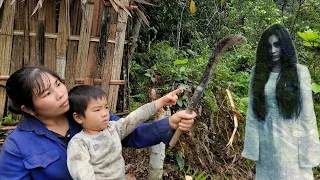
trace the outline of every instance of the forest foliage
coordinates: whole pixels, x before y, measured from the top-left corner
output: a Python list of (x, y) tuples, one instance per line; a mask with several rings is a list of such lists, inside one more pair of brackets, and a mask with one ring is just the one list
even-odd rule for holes
[[(141, 29), (138, 49), (131, 64), (130, 76), (131, 90), (131, 108), (135, 108), (139, 103), (148, 101), (148, 88), (156, 88), (161, 95), (179, 86), (183, 86), (186, 90), (180, 97), (176, 107), (172, 107), (174, 110), (183, 109), (188, 105), (189, 99), (198, 83), (214, 47), (218, 40), (225, 36), (232, 34), (240, 34), (247, 38), (247, 44), (231, 48), (222, 57), (203, 95), (199, 108), (200, 114), (196, 121), (196, 127), (207, 127), (198, 131), (202, 134), (210, 134), (211, 141), (218, 142), (220, 136), (215, 132), (201, 132), (205, 131), (216, 131), (215, 121), (224, 121), (229, 118), (226, 129), (233, 129), (231, 116), (220, 120), (221, 112), (227, 112), (231, 109), (226, 99), (225, 89), (230, 88), (236, 106), (241, 114), (245, 117), (248, 100), (248, 88), (250, 71), (254, 63), (256, 47), (262, 32), (274, 23), (281, 23), (288, 29), (296, 47), (299, 63), (307, 66), (311, 75), (314, 104), (319, 130), (320, 128), (320, 6), (320, 0), (293, 0), (289, 1), (279, 0), (194, 0), (190, 1), (186, 0), (171, 1), (167, 0), (152, 0), (153, 6), (146, 7), (145, 12), (150, 22), (150, 27), (146, 26)], [(236, 175), (225, 169), (221, 170), (215, 166), (203, 163), (199, 166), (192, 160), (187, 158), (179, 151), (173, 158), (177, 160), (180, 168), (183, 160), (184, 172), (191, 172), (190, 167), (201, 170), (213, 176), (220, 171), (227, 178), (241, 177), (240, 173)], [(236, 154), (240, 158), (240, 154), (243, 147), (243, 140), (245, 121), (240, 121), (238, 133), (234, 147), (224, 155)], [(220, 150), (208, 145), (205, 149), (208, 157), (215, 158), (213, 154)], [(246, 166), (248, 171), (254, 170), (254, 163), (243, 159), (238, 161)], [(314, 168), (315, 174), (319, 176), (320, 167)], [(219, 164), (218, 159), (213, 160)]]

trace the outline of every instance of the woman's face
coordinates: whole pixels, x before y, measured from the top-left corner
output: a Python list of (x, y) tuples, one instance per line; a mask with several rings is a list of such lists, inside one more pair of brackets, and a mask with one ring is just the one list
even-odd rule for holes
[(278, 37), (274, 36), (276, 35), (272, 35), (268, 38), (269, 48), (269, 52), (273, 60), (274, 61), (278, 61), (280, 58), (281, 52), (280, 43)]
[(44, 82), (46, 88), (44, 89), (43, 93), (38, 95), (36, 91), (38, 90), (34, 89), (33, 96), (32, 98), (34, 107), (35, 115), (37, 117), (40, 119), (44, 119), (53, 118), (57, 116), (61, 115), (65, 113), (69, 110), (68, 92), (66, 86), (56, 78), (50, 74), (46, 74), (43, 78), (43, 82)]

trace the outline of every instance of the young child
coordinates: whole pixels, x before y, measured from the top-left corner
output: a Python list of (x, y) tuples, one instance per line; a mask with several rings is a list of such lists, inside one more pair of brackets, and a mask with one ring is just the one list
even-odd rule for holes
[(129, 114), (126, 118), (122, 118), (117, 121), (109, 121), (109, 112), (106, 93), (99, 88), (94, 86), (81, 85), (73, 88), (69, 93), (69, 102), (70, 106), (69, 115), (73, 117), (75, 121), (82, 125), (83, 130), (74, 136), (69, 142), (67, 152), (67, 163), (70, 174), (73, 179), (89, 180), (100, 179), (125, 179), (125, 164), (122, 155), (122, 149), (121, 140), (131, 133), (137, 126), (150, 118), (160, 109), (165, 106), (175, 104), (178, 98), (176, 94), (182, 90), (182, 87), (150, 103), (144, 105)]

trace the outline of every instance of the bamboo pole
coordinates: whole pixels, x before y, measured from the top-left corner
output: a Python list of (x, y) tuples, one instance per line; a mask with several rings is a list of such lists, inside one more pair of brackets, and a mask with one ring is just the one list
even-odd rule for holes
[(24, 6), (24, 26), (25, 26), (23, 31), (22, 37), (23, 35), (24, 40), (23, 47), (24, 45), (23, 56), (24, 61), (23, 63), (25, 64), (29, 62), (30, 62), (30, 49), (29, 44), (30, 46), (30, 40), (28, 35), (30, 30), (29, 19), (29, 10), (28, 3), (30, 3), (25, 1), (23, 2)]
[[(77, 67), (76, 66), (78, 46), (79, 42), (77, 41), (71, 41), (68, 37), (67, 54), (67, 59), (65, 69), (65, 79), (66, 79), (65, 83), (68, 89), (70, 89), (75, 85), (74, 83), (76, 76), (75, 72)], [(72, 7), (71, 5), (70, 8), (70, 34), (75, 35), (79, 35), (80, 33), (81, 22), (82, 18), (81, 1), (73, 1)]]
[[(38, 56), (37, 58), (37, 54), (39, 51), (37, 45), (37, 36), (33, 37), (29, 37), (28, 40), (29, 38), (29, 61), (24, 60), (25, 65), (41, 65), (41, 61), (40, 63)], [(37, 21), (38, 13), (32, 15), (32, 13), (37, 4), (38, 0), (28, 0), (27, 3), (28, 9), (29, 7), (28, 12), (29, 14), (27, 15), (28, 19), (29, 27), (29, 31), (37, 32)]]
[[(5, 1), (2, 20), (2, 26), (1, 31), (8, 35), (0, 35), (0, 56), (1, 62), (0, 71), (0, 75), (8, 75), (10, 70), (10, 65), (12, 49), (13, 38), (12, 33), (13, 35), (14, 21), (16, 5), (16, 1), (13, 5), (10, 5), (10, 1)], [(0, 122), (4, 114), (4, 109), (6, 101), (6, 96), (5, 89), (1, 88), (0, 89)]]
[[(61, 0), (60, 3), (59, 19), (58, 28), (57, 40), (56, 47), (56, 71), (60, 77), (65, 78), (66, 63), (67, 55), (68, 34), (69, 30), (68, 28), (67, 17), (67, 12), (66, 1), (69, 1), (67, 0)], [(45, 36), (46, 38), (46, 33)]]
[(81, 25), (80, 36), (80, 40), (79, 42), (77, 56), (75, 73), (76, 77), (86, 77), (86, 68), (87, 66), (92, 64), (92, 63), (88, 58), (90, 39), (92, 27), (94, 4), (88, 3), (85, 6), (85, 11), (83, 12)]
[[(112, 68), (111, 79), (119, 79), (121, 74), (122, 61), (123, 55), (125, 36), (127, 23), (128, 15), (123, 9), (119, 9), (117, 26), (116, 29), (116, 40)], [(110, 110), (114, 110), (116, 109), (118, 94), (119, 86), (113, 86), (109, 88), (109, 90), (108, 101), (110, 105)], [(128, 0), (121, 0), (120, 2), (125, 5), (128, 4)]]
[(38, 11), (37, 27), (36, 46), (36, 56), (37, 62), (38, 62), (42, 65), (44, 65), (44, 50), (45, 40), (44, 36), (45, 32), (45, 8), (42, 8), (38, 9)]
[[(24, 37), (22, 36), (14, 37), (13, 38), (13, 43), (11, 56), (10, 69), (10, 73), (8, 74), (11, 74), (16, 71), (22, 67), (23, 63), (22, 59), (24, 59)], [(25, 14), (24, 9), (25, 11), (25, 2), (17, 1), (16, 4), (17, 4), (15, 16), (15, 21), (14, 23), (15, 29), (23, 30), (25, 27), (25, 22), (24, 18)]]
[[(11, 74), (19, 69), (23, 66), (23, 62), (22, 59), (24, 59), (24, 55), (25, 51), (24, 46), (25, 40), (24, 36), (14, 36), (13, 39), (13, 43), (12, 58), (10, 64), (10, 74)], [(20, 1), (16, 1), (17, 4), (15, 16), (14, 28), (18, 30), (23, 30), (26, 28), (25, 13), (25, 2)], [(21, 119), (22, 115), (19, 115), (13, 114), (13, 118), (16, 119)], [(8, 98), (6, 107), (8, 107), (13, 104), (12, 103), (10, 99), (9, 100)], [(1, 82), (0, 81), (0, 86), (5, 87), (5, 83), (1, 84)]]
[[(44, 36), (45, 38), (50, 39), (59, 39), (59, 36), (62, 35), (58, 32), (59, 33), (45, 33)], [(80, 41), (80, 36), (78, 35), (70, 35), (67, 39), (71, 41)], [(14, 36), (23, 36), (25, 35), (24, 31), (20, 30), (14, 30), (13, 33)], [(94, 37), (90, 37), (90, 42), (100, 42), (100, 37), (98, 37), (92, 36)], [(37, 33), (35, 32), (29, 32), (29, 37), (36, 37), (37, 35)], [(115, 43), (115, 39), (108, 39), (108, 43)], [(128, 44), (130, 42), (127, 40), (125, 40), (124, 44)], [(0, 31), (0, 35), (5, 35), (5, 33), (1, 32)], [(60, 20), (59, 21), (60, 23)]]
[[(98, 46), (100, 46), (96, 43), (93, 43), (89, 42), (89, 46), (88, 59), (85, 74), (85, 79), (84, 84), (93, 85), (93, 80), (99, 73), (99, 69), (97, 57)], [(104, 7), (104, 2), (102, 1), (95, 1), (94, 3), (93, 16), (94, 22), (93, 20), (92, 25), (91, 36), (100, 36), (100, 30), (102, 22), (103, 11)]]
[[(45, 11), (45, 30), (43, 38), (44, 37), (45, 38), (45, 32), (54, 33), (56, 32), (57, 25), (56, 20), (56, 8), (52, 8), (56, 6), (56, 1), (44, 1), (44, 6), (42, 7)], [(56, 41), (58, 40), (54, 39), (45, 39), (44, 57), (44, 66), (56, 72)]]
[(109, 38), (110, 39), (115, 39), (116, 35), (116, 26), (118, 13), (111, 7), (104, 7), (104, 12), (101, 30), (100, 36), (100, 40), (98, 52), (98, 61), (102, 66), (101, 73), (101, 77), (103, 77), (103, 81), (101, 87), (104, 91), (109, 92), (110, 86), (109, 86), (111, 78), (112, 69), (112, 65), (113, 61), (115, 44), (113, 43), (107, 43)]

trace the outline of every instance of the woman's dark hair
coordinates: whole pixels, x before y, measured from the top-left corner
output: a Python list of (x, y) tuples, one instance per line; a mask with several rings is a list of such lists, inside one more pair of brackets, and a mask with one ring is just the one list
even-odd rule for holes
[(21, 106), (23, 105), (28, 108), (34, 110), (34, 106), (32, 98), (34, 93), (36, 95), (40, 95), (49, 87), (45, 87), (49, 84), (44, 81), (49, 81), (48, 73), (49, 74), (61, 81), (61, 80), (58, 74), (44, 67), (40, 66), (24, 67), (15, 72), (11, 75), (7, 81), (6, 86), (6, 92), (9, 98), (11, 99), (12, 103), (10, 110), (16, 113), (26, 114), (21, 111)]
[(266, 107), (264, 89), (267, 82), (270, 74), (275, 64), (269, 52), (271, 46), (268, 40), (271, 35), (275, 35), (278, 39), (281, 52), (279, 61), (281, 68), (280, 73), (278, 77), (276, 88), (276, 99), (278, 104), (280, 115), (286, 119), (290, 119), (296, 117), (300, 114), (301, 105), (300, 84), (297, 71), (297, 57), (296, 53), (295, 48), (288, 32), (282, 25), (278, 24), (274, 24), (265, 31), (262, 35), (258, 44), (256, 55), (256, 62), (251, 87), (252, 85), (253, 101), (253, 110), (259, 120), (265, 120), (266, 112)]
[(75, 112), (80, 115), (84, 117), (85, 117), (85, 112), (87, 108), (89, 102), (93, 99), (100, 99), (108, 96), (107, 95), (102, 89), (99, 88), (99, 87), (87, 85), (78, 85), (80, 86), (76, 86), (69, 91), (69, 102), (70, 108), (68, 112), (67, 113), (68, 117), (72, 117), (72, 114)]

